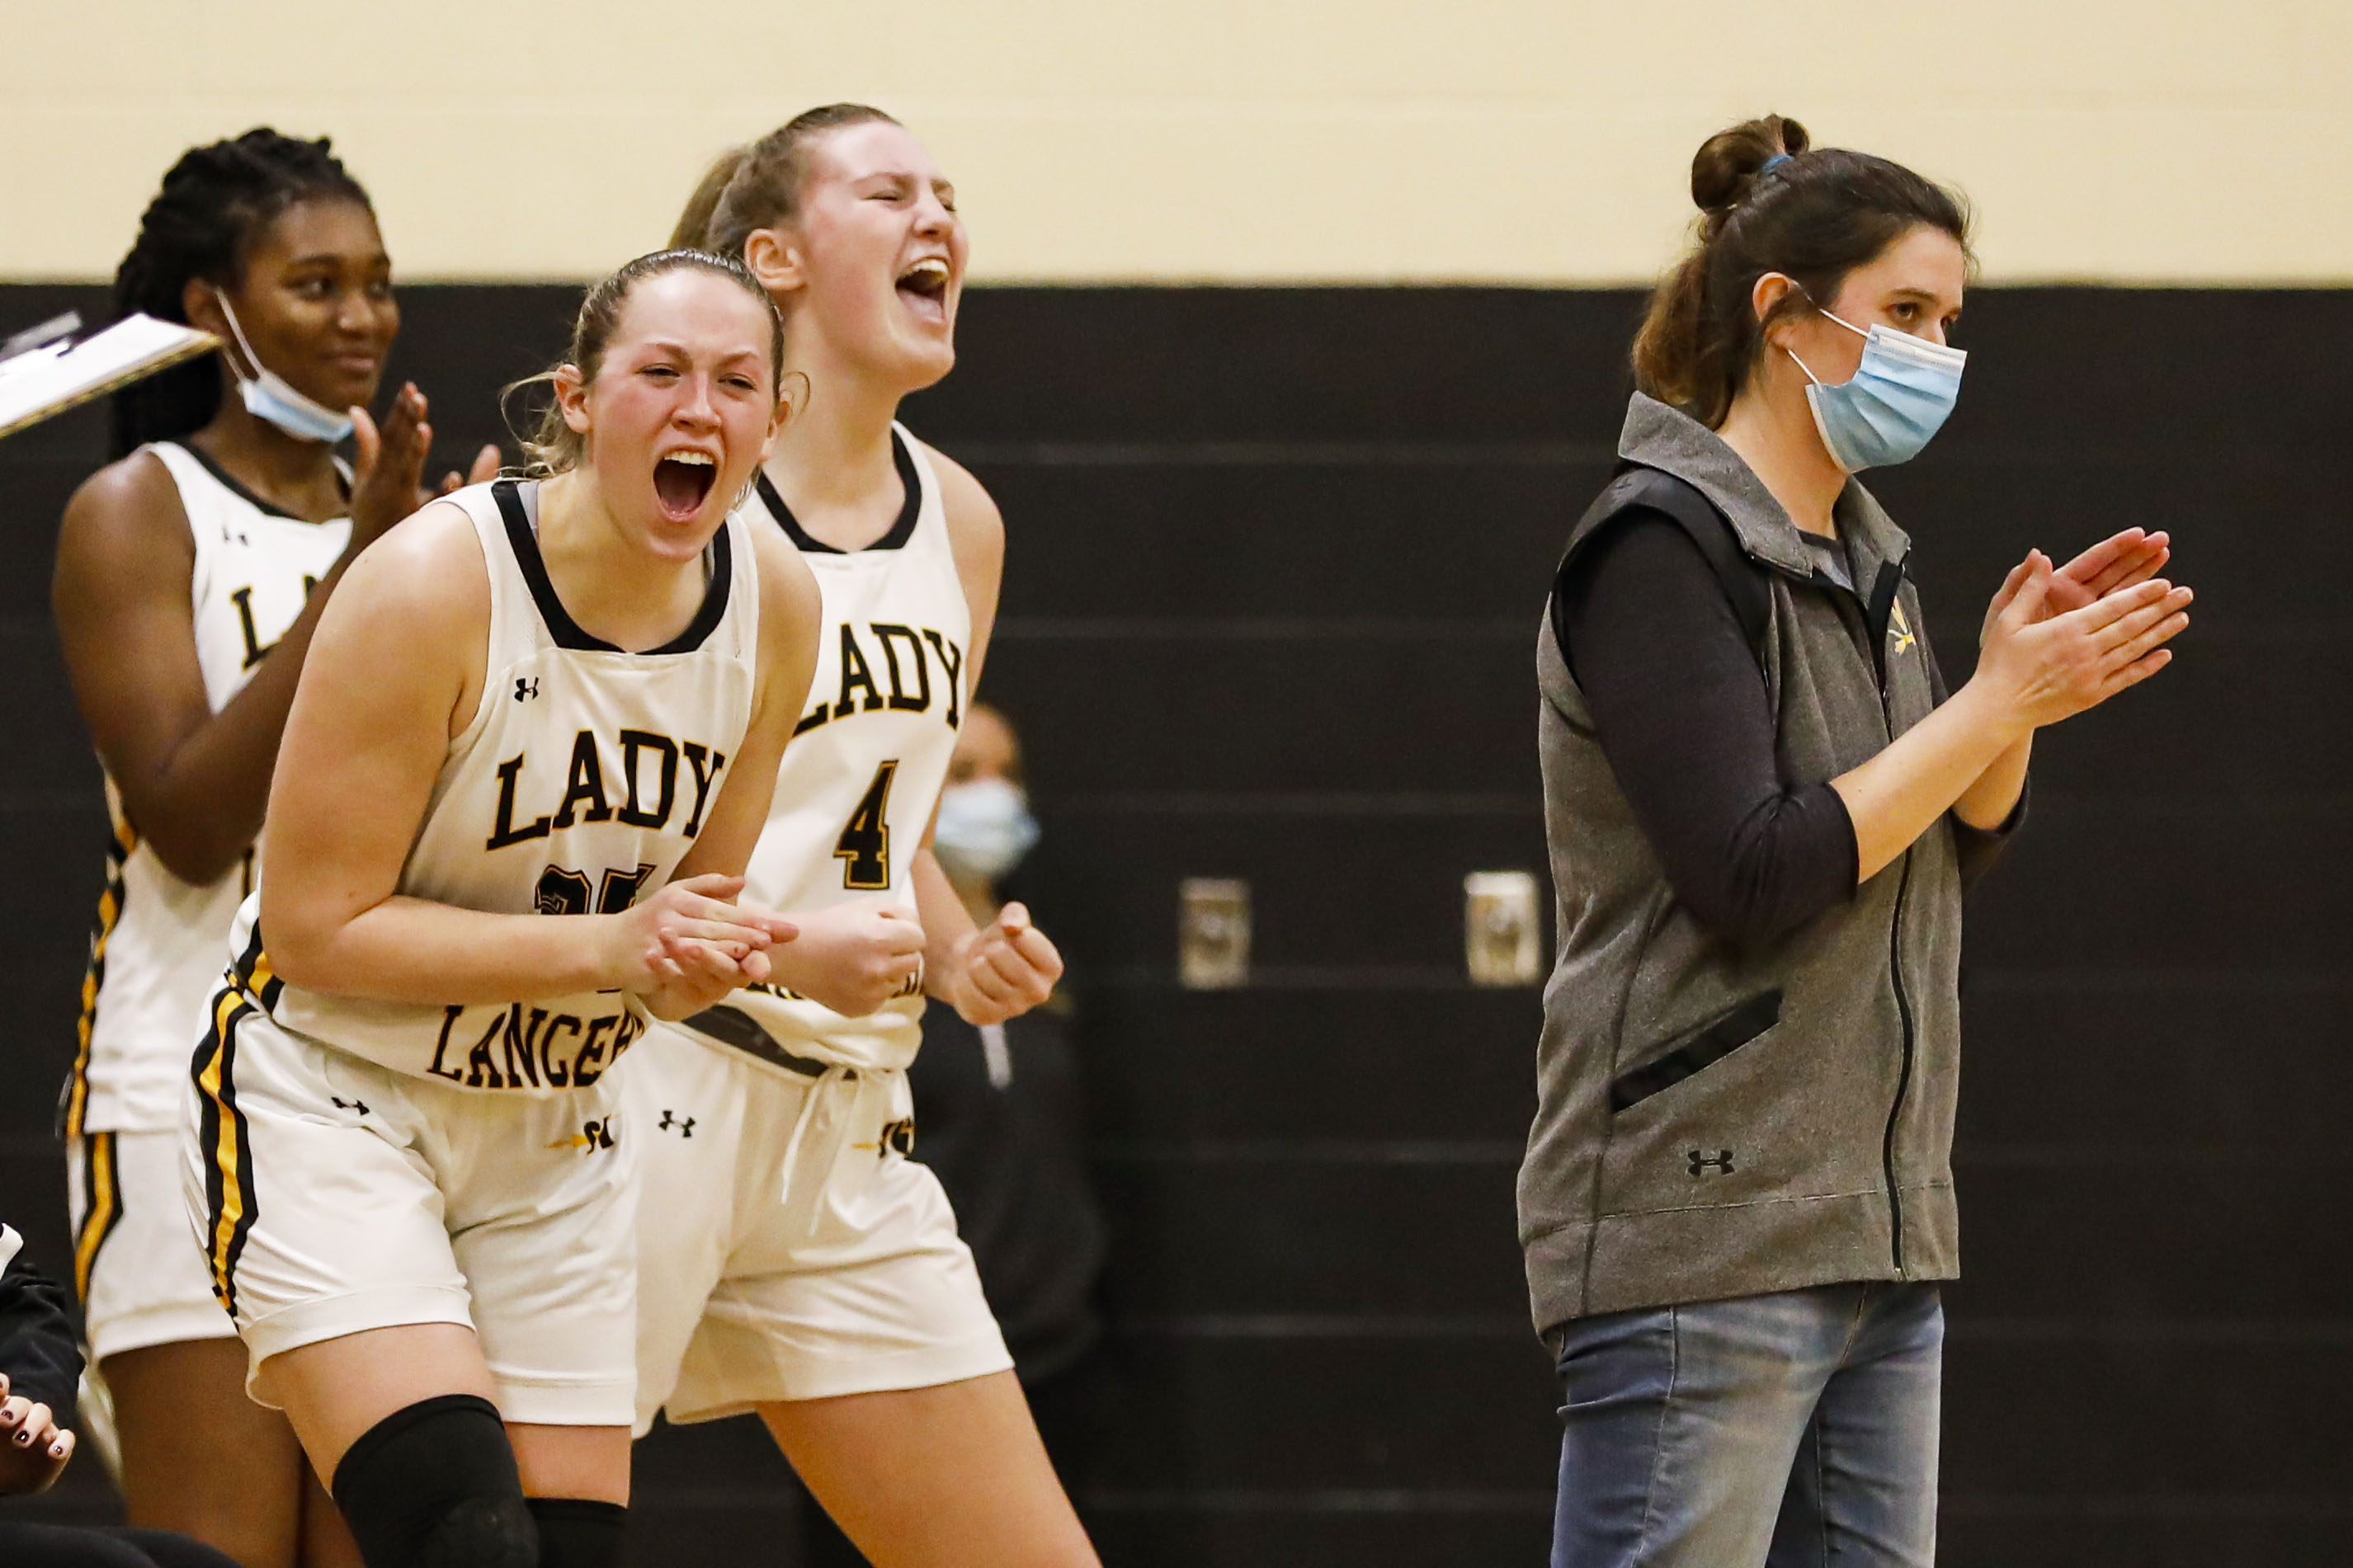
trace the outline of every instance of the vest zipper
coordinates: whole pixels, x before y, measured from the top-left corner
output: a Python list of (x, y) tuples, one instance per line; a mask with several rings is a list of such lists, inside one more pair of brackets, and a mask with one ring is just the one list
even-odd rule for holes
[(1883, 1156), (1891, 1209), (1893, 1262), (1899, 1279), (1909, 1278), (1905, 1260), (1904, 1215), (1895, 1158), (1897, 1131), (1914, 1067), (1915, 1047), (1914, 1020), (1903, 973), (1901, 950), (1904, 917), (1910, 874), (1910, 850), (1905, 850), (1892, 926), (1890, 948), (1891, 975), (1902, 1026), (1902, 1056), (1898, 1084), (1886, 1123)]
[[(1915, 1026), (1903, 971), (1902, 944), (1913, 851), (1907, 847), (1902, 855), (1899, 882), (1891, 924), (1890, 951), (1891, 984), (1899, 1012), (1902, 1050), (1898, 1081), (1886, 1121), (1883, 1147), (1883, 1166), (1890, 1204), (1892, 1259), (1897, 1279), (1909, 1279), (1905, 1258), (1904, 1214), (1895, 1155), (1899, 1122), (1908, 1092), (1915, 1058)], [(1867, 605), (1863, 623), (1873, 637), (1872, 654), (1882, 698), (1883, 721), (1892, 744), (1895, 737), (1891, 676), (1885, 652), (1886, 626), (1873, 626)], [(1895, 595), (1900, 599), (1900, 576)]]
[[(1909, 885), (1912, 852), (1908, 847), (1900, 858), (1901, 868), (1890, 937), (1890, 979), (1900, 1016), (1902, 1053), (1896, 1090), (1887, 1116), (1883, 1142), (1883, 1168), (1890, 1205), (1892, 1260), (1898, 1279), (1909, 1279), (1905, 1258), (1903, 1206), (1895, 1161), (1896, 1137), (1916, 1058), (1915, 1026), (1904, 978), (1902, 958), (1903, 922)], [(1833, 592), (1844, 592), (1859, 609), (1882, 701), (1883, 722), (1892, 744), (1895, 737), (1890, 674), (1885, 651), (1886, 626), (1873, 624), (1871, 605), (1861, 594), (1838, 583), (1817, 568), (1810, 579), (1816, 585)], [(1895, 593), (1900, 598), (1900, 575)]]

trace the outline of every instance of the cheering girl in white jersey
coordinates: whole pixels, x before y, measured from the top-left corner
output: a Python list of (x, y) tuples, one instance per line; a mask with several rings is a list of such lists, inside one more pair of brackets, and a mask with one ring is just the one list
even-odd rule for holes
[(287, 727), (267, 816), (262, 886), (239, 914), (234, 961), (196, 1053), (185, 1194), (220, 1294), (248, 1346), (254, 1395), (284, 1409), (373, 1568), (605, 1568), (618, 1552), (635, 1389), (631, 1159), (645, 1131), (622, 1118), (607, 1073), (657, 1016), (683, 1016), (768, 973), (766, 949), (793, 928), (734, 900), (812, 671), (818, 596), (785, 542), (727, 516), (770, 446), (780, 416), (781, 321), (741, 262), (689, 251), (640, 258), (588, 292), (537, 453), (544, 479), (476, 486), (422, 509), (356, 561), (320, 623)]
[(834, 943), (888, 931), (923, 956), (923, 988), (977, 1024), (998, 1022), (1045, 1000), (1062, 965), (1018, 905), (978, 931), (924, 845), (958, 727), (982, 667), (997, 595), (1004, 536), (997, 510), (973, 477), (894, 424), (899, 401), (947, 374), (967, 245), (950, 187), (916, 138), (879, 110), (846, 105), (812, 111), (718, 163), (688, 208), (675, 240), (744, 258), (786, 314), (788, 368), (808, 378), (807, 408), (780, 437), (743, 515), (762, 536), (792, 541), (825, 594), (820, 665), (748, 874), (750, 897), (792, 911), (802, 934), (774, 955), (775, 977), (642, 1044), (625, 1090), (648, 1163), (641, 1211), (640, 1420), (695, 1421), (755, 1409), (812, 1491), (871, 1562), (884, 1568), (1057, 1568), (1096, 1561), (1045, 1455), (937, 1178), (905, 1156), (913, 1131), (903, 1069), (919, 1045), (922, 996), (879, 965), (862, 986), (806, 980)]
[[(430, 434), (417, 388), (402, 388), (378, 433), (366, 416), (399, 324), (384, 242), (366, 195), (324, 142), (259, 130), (185, 152), (166, 174), (116, 276), (116, 308), (203, 326), (230, 346), (114, 395), (112, 462), (80, 487), (65, 512), (54, 596), (69, 674), (105, 771), (111, 839), (65, 1111), (77, 1276), (90, 1353), (112, 1397), (121, 1485), (133, 1524), (192, 1534), (254, 1568), (327, 1568), (357, 1555), (282, 1416), (244, 1397), (245, 1352), (216, 1300), (181, 1204), (178, 1153), (190, 1047), (250, 877), (271, 767), (313, 627), (348, 560), (426, 500), (417, 487)], [(358, 436), (356, 476), (335, 459), (334, 442)]]

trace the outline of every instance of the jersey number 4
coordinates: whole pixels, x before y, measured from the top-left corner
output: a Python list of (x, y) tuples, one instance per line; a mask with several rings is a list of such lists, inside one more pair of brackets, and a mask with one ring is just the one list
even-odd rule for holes
[(855, 890), (882, 890), (891, 887), (890, 833), (887, 817), (888, 800), (899, 763), (896, 759), (881, 762), (872, 781), (850, 816), (837, 842), (834, 857), (844, 862), (844, 887)]

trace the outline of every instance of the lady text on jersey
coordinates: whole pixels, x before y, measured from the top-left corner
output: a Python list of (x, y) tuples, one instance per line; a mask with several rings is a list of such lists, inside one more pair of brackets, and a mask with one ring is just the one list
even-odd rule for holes
[[(700, 831), (749, 721), (755, 685), (758, 639), (757, 572), (744, 522), (731, 518), (709, 549), (710, 585), (695, 620), (671, 643), (643, 653), (624, 652), (581, 631), (556, 597), (536, 545), (534, 485), (501, 481), (451, 497), (472, 519), (491, 573), (491, 615), (483, 689), (471, 724), (452, 742), (398, 886), (404, 895), (491, 912), (555, 916), (617, 912), (668, 879)], [(623, 993), (602, 992), (499, 1005), (427, 1005), (353, 999), (289, 985), (271, 973), (253, 898), (239, 915), (234, 969), (240, 984), (283, 1026), (398, 1070), (432, 1075), (471, 1089), (552, 1091), (595, 1082), (644, 1030), (645, 1017)]]

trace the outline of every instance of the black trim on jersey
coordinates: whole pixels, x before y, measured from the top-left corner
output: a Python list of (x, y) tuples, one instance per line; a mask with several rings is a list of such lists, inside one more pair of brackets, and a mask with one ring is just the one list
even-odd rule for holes
[[(581, 629), (562, 604), (548, 575), (531, 521), (519, 498), (520, 481), (503, 479), (492, 484), (492, 492), (501, 511), (512, 550), (552, 640), (560, 647), (580, 651), (628, 652)], [(687, 627), (667, 644), (645, 651), (639, 657), (690, 653), (699, 649), (723, 619), (731, 595), (732, 553), (728, 530), (723, 522), (708, 551), (710, 579), (702, 604)]]
[(750, 1015), (736, 1007), (721, 1005), (694, 1015), (685, 1021), (687, 1026), (710, 1038), (797, 1075), (812, 1079), (823, 1077), (829, 1068), (828, 1063), (794, 1053), (776, 1041)]
[[(324, 526), (324, 522), (297, 516), (262, 499), (222, 468), (214, 458), (191, 442), (173, 442), (195, 459), (212, 478), (237, 497), (267, 515), (311, 526)], [(338, 464), (338, 478), (346, 503), (350, 500), (351, 484)]]
[[(894, 464), (903, 485), (904, 500), (898, 518), (889, 532), (860, 552), (900, 549), (912, 538), (921, 513), (922, 483), (909, 447), (895, 427), (892, 433)], [(805, 552), (837, 554), (851, 553), (817, 540), (804, 530), (775, 488), (764, 468), (758, 474), (754, 485), (763, 502), (796, 547)]]

